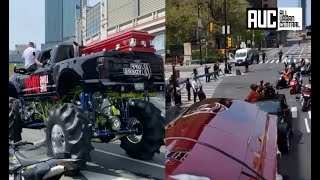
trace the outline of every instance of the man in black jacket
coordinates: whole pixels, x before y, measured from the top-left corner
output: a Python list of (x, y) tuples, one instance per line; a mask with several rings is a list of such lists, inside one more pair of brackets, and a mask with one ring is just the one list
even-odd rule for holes
[[(210, 67), (211, 69), (210, 65), (209, 68), (206, 64), (204, 68), (205, 74), (208, 74), (209, 72)], [(210, 82), (210, 75), (206, 75), (206, 82)]]
[(191, 101), (191, 84), (189, 78), (187, 78), (186, 83), (186, 88), (188, 97), (188, 101)]

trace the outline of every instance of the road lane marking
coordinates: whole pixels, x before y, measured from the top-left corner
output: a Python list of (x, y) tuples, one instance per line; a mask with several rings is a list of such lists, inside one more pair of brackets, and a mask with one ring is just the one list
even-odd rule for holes
[(276, 49), (276, 50), (269, 54), (268, 56), (270, 56), (275, 53), (279, 51)]
[(95, 151), (106, 154), (114, 156), (125, 159), (137, 162), (144, 164), (153, 166), (161, 168), (165, 168), (165, 166), (158, 164), (144, 161), (136, 159), (135, 159), (128, 157), (117, 154), (110, 152), (104, 151), (99, 149), (95, 149)]
[(273, 60), (269, 63), (273, 63), (275, 61)]
[(279, 60), (277, 60), (276, 63), (279, 63)]
[(297, 118), (298, 117), (297, 114), (297, 107), (291, 107), (292, 117), (293, 118)]
[(305, 123), (307, 132), (310, 133), (310, 129), (307, 121), (307, 118), (304, 118)]
[(308, 111), (308, 114), (310, 120), (311, 118), (311, 111)]
[(107, 179), (120, 180), (129, 180), (131, 179), (121, 177), (113, 176), (105, 174), (98, 173), (86, 171), (81, 171), (81, 174), (87, 178), (88, 179), (103, 180)]
[(294, 47), (293, 47), (287, 51), (284, 55), (285, 56), (291, 51), (292, 51)]
[(264, 63), (267, 63), (271, 60), (268, 60)]
[(294, 59), (294, 63), (296, 63), (297, 59)]

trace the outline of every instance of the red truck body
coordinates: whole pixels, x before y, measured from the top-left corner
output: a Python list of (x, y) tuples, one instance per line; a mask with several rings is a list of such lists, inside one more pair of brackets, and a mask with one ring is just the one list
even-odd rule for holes
[(115, 50), (122, 51), (127, 51), (146, 52), (150, 52), (154, 53), (156, 50), (153, 48), (152, 43), (153, 38), (154, 40), (154, 35), (148, 34), (147, 32), (141, 31), (132, 30), (111, 38), (94, 43), (87, 46), (82, 49), (81, 52), (83, 54), (88, 54), (100, 52), (104, 50), (107, 51)]
[(242, 164), (216, 150), (217, 147), (224, 152), (243, 162), (266, 179), (271, 180), (275, 180), (277, 172), (277, 117), (260, 110), (254, 105), (241, 100), (222, 99), (206, 99), (194, 104), (179, 117), (172, 121), (166, 128), (166, 137), (165, 141), (166, 151), (166, 179), (186, 179), (187, 177), (196, 176), (191, 179), (232, 179), (247, 180), (257, 178), (255, 174)]

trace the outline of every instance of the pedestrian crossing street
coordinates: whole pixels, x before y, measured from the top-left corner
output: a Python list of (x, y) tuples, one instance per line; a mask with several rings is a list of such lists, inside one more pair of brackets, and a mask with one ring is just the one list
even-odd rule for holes
[[(283, 60), (280, 62), (278, 58), (276, 59), (271, 59), (265, 60), (265, 63), (263, 64), (272, 64), (279, 63), (283, 63), (286, 61), (284, 60)], [(293, 58), (293, 62), (297, 63), (300, 62), (300, 61), (302, 58)], [(306, 61), (306, 62), (311, 61), (311, 58), (304, 58)], [(260, 64), (262, 64), (263, 63), (261, 59), (259, 63)]]
[[(211, 78), (210, 82), (206, 82), (204, 77), (200, 79), (199, 79), (203, 90), (207, 98), (210, 98), (214, 93), (216, 89), (221, 82), (224, 77), (235, 76), (237, 75), (235, 74), (226, 74), (225, 76), (221, 75), (219, 76), (217, 80), (212, 80)], [(181, 99), (184, 106), (189, 106), (193, 104), (194, 102), (194, 98), (192, 88), (191, 91), (191, 101), (188, 101), (188, 96), (187, 91), (185, 87), (186, 86), (180, 86), (184, 88), (181, 89)], [(199, 99), (197, 96), (197, 101), (198, 103)]]

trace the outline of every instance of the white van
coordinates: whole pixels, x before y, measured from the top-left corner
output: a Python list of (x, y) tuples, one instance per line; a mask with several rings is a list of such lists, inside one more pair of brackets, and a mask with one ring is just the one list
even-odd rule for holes
[(253, 52), (251, 48), (243, 48), (245, 49), (240, 49), (236, 50), (236, 51), (235, 55), (231, 53), (229, 53), (229, 59), (230, 63), (236, 65), (234, 66), (239, 66), (244, 65), (245, 61), (248, 61), (250, 65), (251, 63), (251, 59), (253, 55)]

